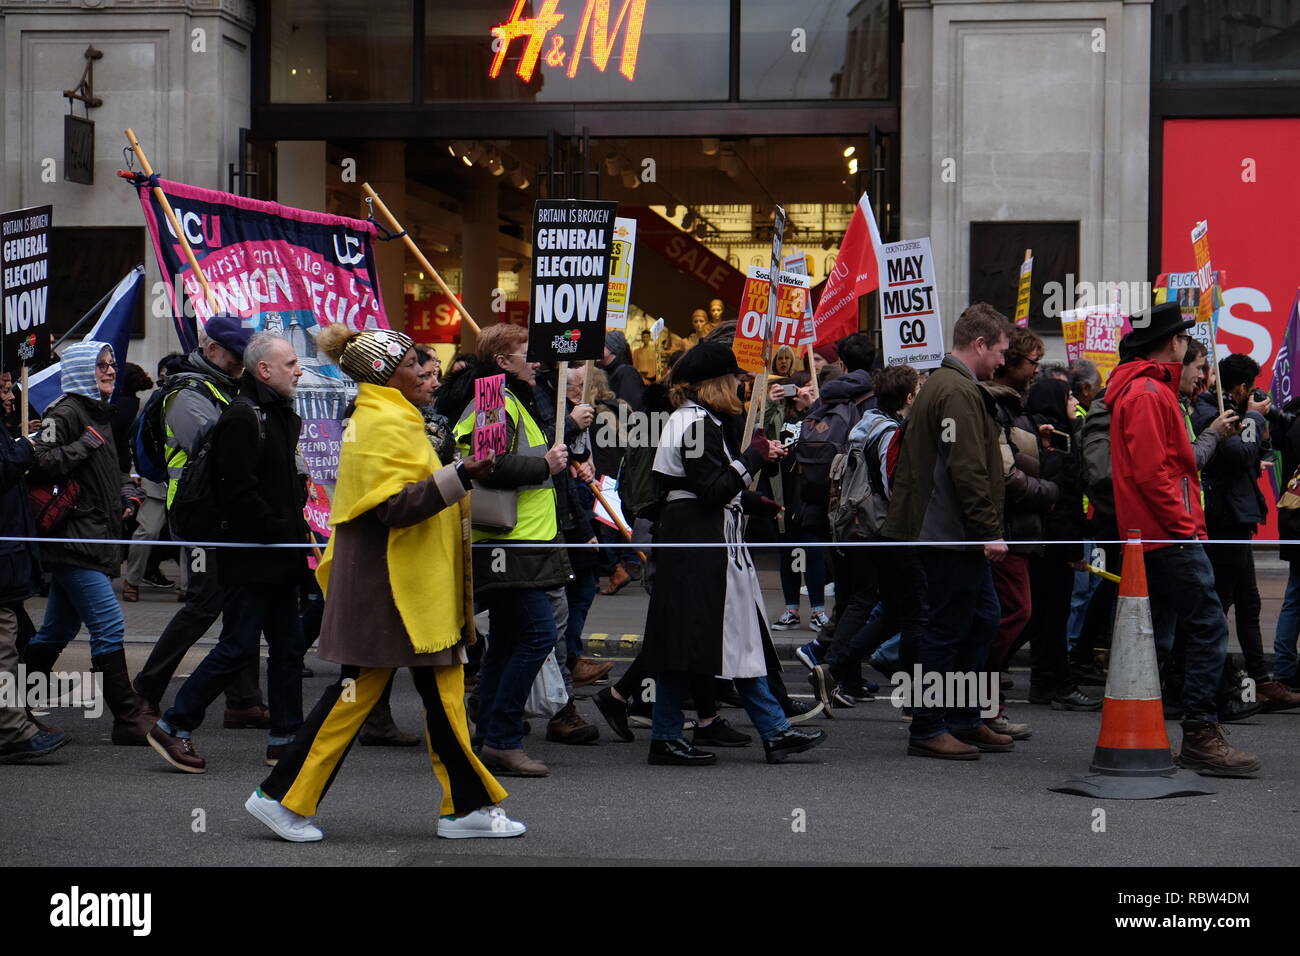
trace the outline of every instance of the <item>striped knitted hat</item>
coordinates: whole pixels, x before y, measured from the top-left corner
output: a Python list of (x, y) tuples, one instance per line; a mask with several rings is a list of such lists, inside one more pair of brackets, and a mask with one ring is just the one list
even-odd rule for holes
[(348, 338), (342, 350), (339, 363), (345, 372), (356, 381), (385, 386), (396, 370), (406, 352), (414, 346), (414, 340), (404, 333), (389, 329), (365, 329)]

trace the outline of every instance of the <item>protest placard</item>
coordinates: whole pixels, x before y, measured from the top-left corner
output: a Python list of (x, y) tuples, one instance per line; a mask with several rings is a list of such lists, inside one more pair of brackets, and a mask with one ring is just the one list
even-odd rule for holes
[(1198, 300), (1196, 317), (1198, 322), (1210, 323), (1214, 308), (1213, 297), (1208, 294), (1213, 286), (1213, 272), (1208, 245), (1208, 220), (1202, 220), (1191, 230), (1191, 235), (1196, 263), (1196, 273), (1197, 287), (1201, 294)]
[(1016, 325), (1023, 327), (1028, 327), (1032, 280), (1033, 258), (1030, 250), (1026, 250), (1025, 258), (1020, 267), (1018, 283), (1017, 300), (1014, 319)]
[(507, 453), (508, 427), (505, 412), (505, 374), (477, 378), (475, 385), (475, 404), (476, 418), (473, 433), (473, 453), (475, 458), (482, 458), (490, 454), (499, 456)]
[(1061, 314), (1062, 331), (1066, 354), (1067, 362), (1071, 363), (1083, 357), (1083, 348), (1085, 332), (1085, 315), (1087, 310), (1068, 310)]
[(1224, 270), (1213, 270), (1212, 285), (1214, 300), (1210, 320), (1202, 322), (1198, 319), (1200, 295), (1196, 272), (1167, 273), (1158, 277), (1153, 293), (1154, 304), (1159, 304), (1171, 301), (1178, 302), (1183, 319), (1195, 322), (1189, 333), (1209, 349), (1212, 336), (1217, 333), (1218, 310), (1222, 307), (1221, 288), (1228, 281)]
[(1116, 304), (1075, 311), (1083, 312), (1084, 330), (1083, 357), (1095, 363), (1100, 373), (1103, 385), (1108, 381), (1109, 376), (1118, 363), (1118, 346), (1126, 327), (1126, 317)]
[[(733, 346), (740, 368), (757, 373), (764, 370), (763, 353), (765, 338), (765, 323), (770, 297), (770, 268), (750, 267), (741, 304)], [(807, 276), (782, 272), (778, 276), (773, 348), (788, 346), (796, 350), (811, 340), (812, 329), (808, 317), (810, 280)]]
[(531, 279), (531, 308), (527, 360), (546, 363), (572, 360), (599, 359), (603, 356), (608, 296), (608, 280), (617, 202), (566, 200), (537, 200), (534, 207)]
[(47, 324), (49, 285), (49, 239), (53, 208), (47, 205), (8, 212), (0, 216), (0, 266), (2, 270), (4, 307), (3, 344), (0, 368), (16, 375), (22, 367), (42, 367), (48, 364), (50, 355), (50, 336)]
[(636, 230), (637, 222), (633, 218), (616, 217), (614, 226), (608, 285), (608, 299), (606, 311), (606, 329), (626, 329), (635, 251)]
[(886, 366), (905, 364), (920, 368), (935, 368), (941, 363), (945, 351), (930, 238), (926, 237), (887, 244), (881, 248), (884, 260), (883, 281), (880, 290), (882, 332)]

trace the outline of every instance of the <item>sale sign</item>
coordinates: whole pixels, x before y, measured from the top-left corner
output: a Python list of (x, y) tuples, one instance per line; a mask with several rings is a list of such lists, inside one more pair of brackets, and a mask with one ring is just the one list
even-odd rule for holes
[(423, 344), (459, 344), (461, 332), (461, 316), (454, 301), (448, 296), (437, 294), (428, 299), (418, 300), (411, 296), (406, 296), (407, 333), (415, 342)]
[[(756, 373), (764, 371), (763, 353), (766, 329), (766, 317), (771, 293), (770, 268), (750, 267), (740, 308), (733, 348), (740, 368)], [(796, 350), (811, 341), (811, 327), (807, 320), (810, 297), (810, 279), (805, 276), (780, 271), (778, 278), (773, 348), (788, 346)]]
[(882, 247), (884, 263), (883, 282), (880, 291), (882, 334), (886, 366), (906, 364), (919, 368), (939, 367), (945, 351), (930, 238), (926, 237), (887, 244)]
[(473, 433), (473, 452), (475, 458), (482, 458), (488, 455), (504, 455), (508, 448), (508, 427), (505, 411), (505, 375), (501, 374), (477, 379), (475, 383), (475, 411), (476, 417)]

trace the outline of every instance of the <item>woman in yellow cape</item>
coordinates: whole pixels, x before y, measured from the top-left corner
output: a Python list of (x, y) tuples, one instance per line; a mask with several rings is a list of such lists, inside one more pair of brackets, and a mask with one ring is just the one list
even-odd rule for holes
[(326, 692), (275, 769), (245, 806), (283, 839), (304, 843), (324, 836), (310, 820), (365, 719), (380, 698), (395, 668), (409, 667), (425, 708), (426, 742), (443, 795), (437, 835), (448, 838), (520, 836), (526, 829), (496, 806), (507, 794), (471, 750), (464, 705), (463, 644), (473, 638), (473, 619), (466, 602), (468, 566), (463, 547), (470, 480), (491, 474), (493, 460), (465, 459), (443, 468), (426, 436), (420, 410), (424, 380), (410, 337), (391, 330), (354, 330), (338, 324), (323, 331), (317, 345), (360, 385), (354, 411), (345, 428), (331, 518), (334, 533), (316, 575), (326, 599), (319, 648), (321, 658), (342, 664), (340, 680)]

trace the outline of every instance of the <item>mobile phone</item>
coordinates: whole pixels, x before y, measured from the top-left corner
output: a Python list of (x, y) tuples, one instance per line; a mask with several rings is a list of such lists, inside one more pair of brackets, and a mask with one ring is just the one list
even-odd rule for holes
[(795, 396), (798, 390), (796, 385), (790, 384), (780, 385), (782, 398), (791, 398)]
[(1050, 433), (1049, 444), (1053, 447), (1069, 454), (1070, 448), (1070, 434), (1051, 428)]

